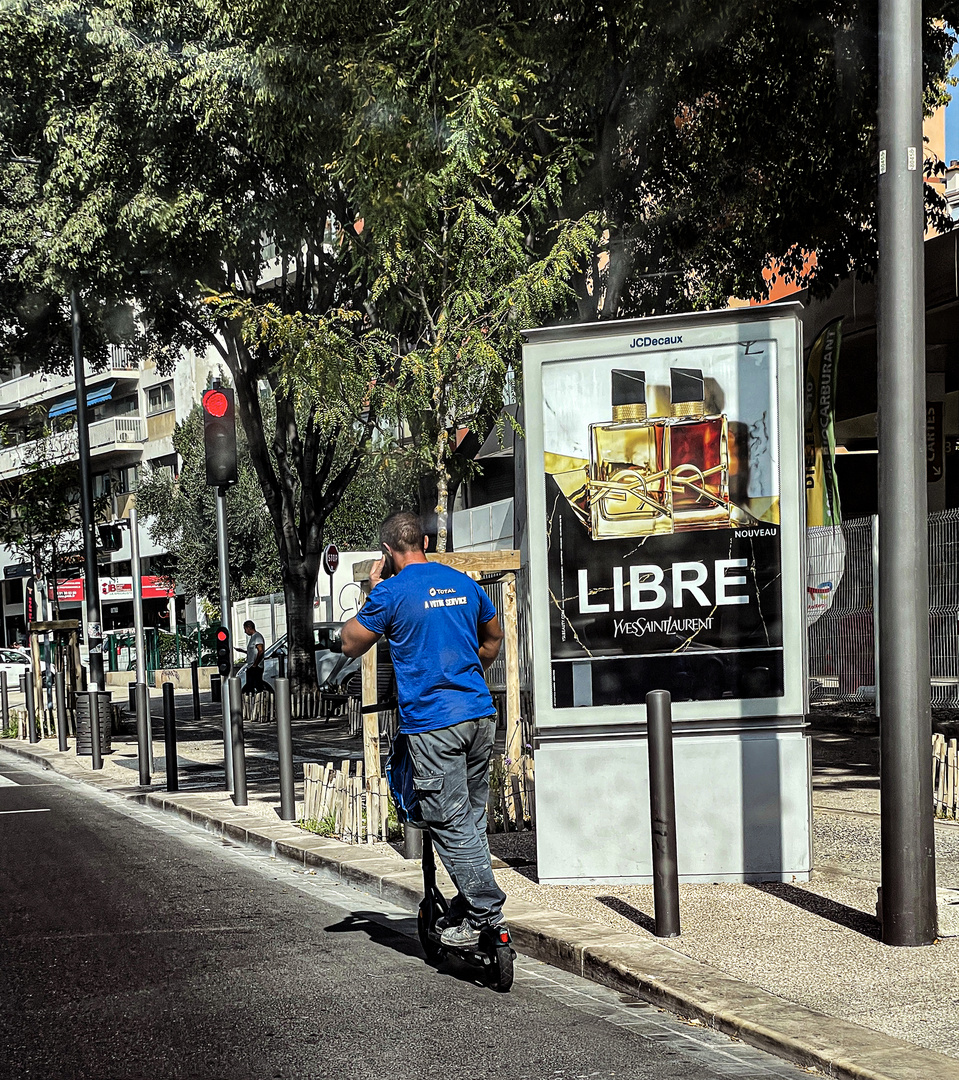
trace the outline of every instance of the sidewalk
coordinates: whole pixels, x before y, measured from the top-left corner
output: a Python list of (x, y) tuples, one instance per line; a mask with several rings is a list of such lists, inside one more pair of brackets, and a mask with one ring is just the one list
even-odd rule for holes
[[(759, 885), (680, 885), (682, 937), (663, 942), (652, 935), (652, 887), (550, 886), (537, 884), (534, 833), (495, 834), (490, 837), (516, 948), (523, 952), (660, 1005), (693, 1021), (717, 1027), (771, 1052), (831, 1075), (866, 1080), (959, 1080), (959, 937), (923, 949), (895, 949), (880, 944), (875, 909), (879, 877), (878, 736), (824, 727), (813, 731), (815, 869), (810, 883)], [(237, 808), (224, 788), (218, 707), (203, 693), (200, 724), (194, 722), (191, 694), (177, 694), (179, 793), (167, 794), (163, 782), (139, 788), (132, 717), (96, 774), (73, 747), (61, 754), (54, 739), (35, 744), (3, 739), (0, 749), (38, 761), (64, 775), (179, 814), (203, 826), (340, 875), (342, 879), (414, 910), (421, 896), (420, 864), (407, 861), (392, 844), (350, 846), (313, 835), (280, 820), (275, 730), (265, 723), (245, 725), (249, 807)], [(361, 737), (350, 738), (344, 721), (300, 720), (293, 722), (299, 799), (303, 761), (335, 761), (363, 756)], [(959, 888), (959, 823), (936, 822), (938, 886)], [(158, 691), (151, 697), (157, 769), (163, 769), (162, 709)]]

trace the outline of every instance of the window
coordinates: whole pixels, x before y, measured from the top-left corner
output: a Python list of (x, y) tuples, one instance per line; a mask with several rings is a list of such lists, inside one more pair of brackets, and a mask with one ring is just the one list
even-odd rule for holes
[(148, 397), (147, 408), (148, 415), (172, 410), (175, 406), (174, 384), (170, 381), (149, 388), (147, 392)]
[(115, 490), (119, 493), (123, 494), (136, 491), (137, 490), (139, 475), (139, 469), (137, 465), (132, 465), (119, 468), (116, 472), (116, 481)]
[(168, 479), (173, 480), (178, 476), (178, 456), (176, 453), (153, 459), (149, 462), (151, 469), (154, 474), (164, 474)]

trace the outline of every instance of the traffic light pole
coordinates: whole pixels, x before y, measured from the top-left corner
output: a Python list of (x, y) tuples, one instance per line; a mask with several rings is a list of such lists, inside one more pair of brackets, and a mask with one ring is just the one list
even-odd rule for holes
[[(217, 554), (219, 574), (221, 625), (230, 630), (230, 641), (232, 641), (228, 551), (226, 523), (226, 486), (219, 486), (216, 490), (216, 512)], [(233, 759), (233, 738), (229, 688), (231, 680), (223, 679), (221, 684), (222, 690), (221, 695), (226, 789), (232, 791), (234, 786)]]

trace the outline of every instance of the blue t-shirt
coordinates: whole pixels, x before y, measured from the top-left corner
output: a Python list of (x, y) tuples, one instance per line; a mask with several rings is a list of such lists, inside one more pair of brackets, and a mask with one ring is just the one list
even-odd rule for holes
[(356, 618), (366, 629), (387, 637), (396, 674), (401, 732), (412, 735), (491, 715), (495, 712), (478, 654), (479, 640), (478, 628), (495, 617), (496, 609), (483, 589), (464, 573), (439, 563), (413, 563), (376, 586)]

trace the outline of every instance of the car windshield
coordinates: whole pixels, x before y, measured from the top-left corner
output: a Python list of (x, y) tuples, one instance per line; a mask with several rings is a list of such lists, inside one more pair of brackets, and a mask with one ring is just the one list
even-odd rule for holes
[(11, 650), (4, 650), (0, 653), (0, 657), (4, 663), (9, 663), (25, 665), (29, 665), (29, 659), (22, 654)]

